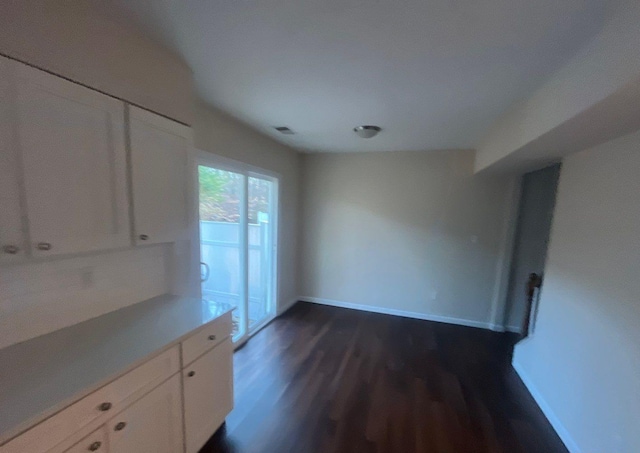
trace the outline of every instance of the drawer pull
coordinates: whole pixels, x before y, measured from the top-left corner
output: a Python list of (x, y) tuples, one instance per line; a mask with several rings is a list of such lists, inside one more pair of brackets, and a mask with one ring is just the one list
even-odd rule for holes
[(127, 423), (125, 422), (120, 422), (116, 424), (114, 428), (115, 431), (120, 431), (124, 429), (126, 427)]
[(5, 253), (14, 255), (18, 253), (20, 249), (17, 246), (13, 245), (5, 245), (3, 248), (3, 252)]
[(195, 376), (195, 371), (190, 371), (187, 375), (188, 377), (192, 377)]
[(139, 237), (139, 239), (145, 241), (149, 239), (149, 236), (145, 234), (141, 234)]
[(107, 411), (111, 409), (112, 407), (112, 403), (108, 402), (103, 402), (105, 403), (101, 403), (98, 408), (101, 411)]
[(91, 444), (88, 449), (90, 451), (95, 451), (99, 450), (103, 442), (97, 441)]
[(41, 242), (37, 244), (38, 251), (39, 250), (44, 251), (48, 251), (52, 249), (52, 245), (50, 243), (42, 242)]
[(208, 340), (215, 341), (216, 339), (216, 335), (209, 335), (208, 338)]

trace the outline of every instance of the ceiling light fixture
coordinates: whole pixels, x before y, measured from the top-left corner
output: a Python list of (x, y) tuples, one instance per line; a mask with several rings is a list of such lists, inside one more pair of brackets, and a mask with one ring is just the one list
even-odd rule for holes
[(381, 127), (370, 125), (364, 125), (353, 128), (354, 131), (359, 137), (367, 139), (375, 136), (381, 131)]

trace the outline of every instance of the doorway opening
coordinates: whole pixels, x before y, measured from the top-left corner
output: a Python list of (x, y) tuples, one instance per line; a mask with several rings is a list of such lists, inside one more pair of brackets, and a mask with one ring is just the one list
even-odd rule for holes
[(525, 174), (522, 179), (522, 188), (518, 211), (512, 260), (505, 316), (505, 324), (508, 330), (518, 332), (524, 336), (530, 335), (534, 331), (538, 305), (538, 298), (544, 277), (544, 271), (556, 198), (556, 191), (560, 173), (560, 163), (546, 168)]

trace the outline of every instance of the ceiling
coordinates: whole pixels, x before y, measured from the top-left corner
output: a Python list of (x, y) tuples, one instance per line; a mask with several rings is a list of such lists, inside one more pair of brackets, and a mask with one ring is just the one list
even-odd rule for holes
[[(193, 70), (197, 92), (203, 100), (283, 142), (305, 151), (337, 152), (474, 148), (492, 125), (511, 105), (525, 98), (601, 29), (611, 3), (603, 0), (208, 0), (114, 0), (119, 8), (150, 35), (181, 55)], [(384, 128), (376, 138), (365, 140), (356, 136), (351, 128), (367, 123)], [(296, 135), (280, 135), (272, 126), (289, 126)]]

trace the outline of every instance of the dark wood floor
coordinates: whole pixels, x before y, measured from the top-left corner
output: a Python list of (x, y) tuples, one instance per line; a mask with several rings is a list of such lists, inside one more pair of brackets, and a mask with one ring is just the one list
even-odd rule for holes
[(235, 353), (235, 408), (223, 426), (203, 449), (201, 453), (218, 452), (310, 453), (317, 452), (398, 452), (478, 453), (567, 452), (511, 367), (510, 358), (515, 336), (477, 329), (302, 303), (298, 303), (289, 312), (266, 327)]

